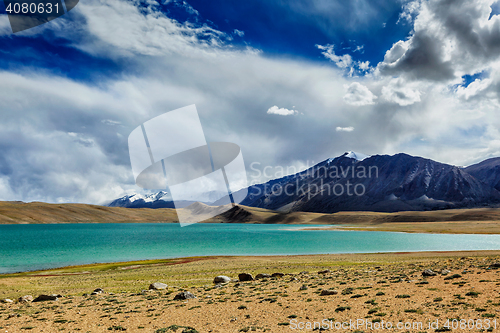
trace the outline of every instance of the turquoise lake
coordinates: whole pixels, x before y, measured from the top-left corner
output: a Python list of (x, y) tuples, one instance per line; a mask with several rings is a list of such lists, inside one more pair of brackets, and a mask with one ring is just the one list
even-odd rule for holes
[(25, 225), (0, 225), (0, 273), (8, 273), (52, 268), (82, 264), (194, 256), (221, 255), (273, 255), (386, 252), (417, 251), (488, 250), (500, 250), (500, 235), (461, 235), (439, 234), (419, 234), (361, 231), (311, 231), (297, 230), (305, 226), (241, 224), (197, 224), (182, 228), (177, 224), (29, 224)]

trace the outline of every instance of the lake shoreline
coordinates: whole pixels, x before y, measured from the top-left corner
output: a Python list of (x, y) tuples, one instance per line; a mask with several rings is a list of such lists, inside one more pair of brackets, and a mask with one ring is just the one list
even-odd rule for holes
[(311, 257), (313, 261), (317, 258), (322, 257), (342, 258), (373, 257), (420, 257), (427, 258), (448, 256), (453, 257), (465, 255), (470, 256), (500, 256), (500, 249), (496, 250), (474, 250), (452, 251), (434, 251), (436, 250), (386, 252), (348, 253), (335, 253), (331, 254), (325, 253), (314, 254), (264, 255), (218, 255), (196, 256), (177, 257), (158, 259), (150, 259), (126, 261), (106, 262), (65, 266), (47, 269), (22, 271), (13, 273), (0, 273), (0, 278), (11, 277), (31, 276), (38, 277), (61, 276), (87, 274), (108, 270), (132, 270), (151, 266), (176, 265), (192, 262), (208, 260), (227, 259), (251, 259), (267, 261), (272, 259), (283, 260), (288, 259), (307, 258)]

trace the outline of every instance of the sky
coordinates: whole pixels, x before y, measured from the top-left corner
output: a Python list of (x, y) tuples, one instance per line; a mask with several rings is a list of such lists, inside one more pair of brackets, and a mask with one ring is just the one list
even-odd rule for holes
[[(460, 166), (474, 164), (487, 158), (500, 156), (500, 15), (500, 5), (492, 0), (351, 0), (252, 0), (244, 2), (221, 0), (210, 1), (152, 0), (82, 0), (71, 12), (46, 24), (13, 35), (0, 1), (0, 200), (103, 203), (140, 190), (135, 184), (130, 164), (127, 139), (132, 130), (146, 121), (171, 110), (196, 104), (207, 141), (230, 141), (241, 147), (250, 183), (281, 176), (282, 170), (297, 171), (350, 150), (370, 155), (406, 153)], [(267, 176), (256, 174), (267, 165)]]

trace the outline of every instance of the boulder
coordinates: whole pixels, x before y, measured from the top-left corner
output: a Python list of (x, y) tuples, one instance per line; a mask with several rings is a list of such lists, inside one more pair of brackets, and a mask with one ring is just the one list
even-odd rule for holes
[(494, 263), (489, 266), (491, 268), (500, 268), (500, 263)]
[(318, 271), (318, 274), (326, 274), (332, 272), (328, 269), (324, 270)]
[(97, 288), (89, 295), (98, 295), (104, 292), (105, 291), (101, 288)]
[(273, 273), (271, 276), (276, 278), (280, 278), (284, 276), (286, 274), (279, 272), (275, 272), (277, 273)]
[(444, 269), (440, 272), (441, 274), (442, 275), (446, 275), (452, 272), (446, 269)]
[(47, 301), (53, 301), (57, 300), (62, 297), (61, 295), (57, 294), (45, 295), (47, 294), (43, 294), (41, 295), (40, 295), (32, 301), (34, 302)]
[(1, 303), (13, 303), (13, 300), (9, 299), (4, 299), (0, 300)]
[(261, 273), (257, 274), (255, 278), (258, 279), (269, 278), (272, 276), (269, 274), (264, 273)]
[(308, 286), (304, 284), (305, 285), (302, 285), (299, 289), (299, 290), (304, 291), (304, 290), (308, 290)]
[(18, 300), (19, 302), (24, 303), (28, 303), (33, 301), (34, 299), (35, 298), (31, 295), (27, 295), (20, 297)]
[(325, 289), (321, 291), (320, 296), (324, 296), (335, 295), (339, 293), (335, 290), (327, 290)]
[(240, 282), (250, 281), (254, 281), (254, 279), (252, 275), (248, 273), (242, 273), (238, 275), (238, 277)]
[(192, 293), (187, 291), (185, 291), (178, 293), (174, 298), (174, 300), (180, 300), (193, 299), (197, 297), (192, 294)]
[(162, 290), (167, 288), (168, 286), (169, 285), (160, 282), (156, 282), (149, 285), (149, 290)]
[(438, 274), (430, 269), (427, 269), (422, 272), (422, 276), (426, 277), (435, 276)]
[(216, 276), (213, 281), (214, 284), (221, 284), (230, 282), (231, 280), (230, 278), (226, 276), (220, 275), (221, 276)]

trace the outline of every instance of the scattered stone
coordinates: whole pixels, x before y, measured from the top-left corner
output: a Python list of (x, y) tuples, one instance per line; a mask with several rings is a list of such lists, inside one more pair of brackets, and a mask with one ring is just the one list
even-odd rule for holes
[(174, 298), (174, 300), (180, 300), (193, 299), (197, 297), (192, 294), (192, 293), (187, 291), (185, 291), (178, 293)]
[(308, 286), (305, 284), (303, 285), (298, 289), (302, 291), (304, 290), (308, 290)]
[(422, 276), (426, 277), (435, 276), (438, 274), (430, 269), (427, 269), (422, 272)]
[(47, 301), (53, 301), (57, 300), (63, 296), (58, 294), (47, 295), (44, 294), (40, 295), (36, 298), (32, 301), (34, 302)]
[(270, 274), (262, 273), (264, 274), (260, 273), (258, 274), (257, 274), (255, 278), (258, 279), (270, 278), (271, 276)]
[(2, 298), (1, 303), (13, 303), (13, 300), (9, 299), (3, 299)]
[(452, 272), (446, 269), (444, 269), (441, 271), (441, 275), (446, 275)]
[(167, 288), (168, 286), (169, 285), (160, 282), (156, 282), (149, 285), (149, 290), (162, 290)]
[(227, 283), (231, 281), (231, 279), (230, 278), (226, 276), (220, 275), (221, 276), (216, 276), (213, 281), (214, 284), (218, 284)]
[(34, 299), (35, 298), (31, 295), (27, 295), (20, 297), (18, 300), (19, 302), (24, 303), (28, 303), (33, 301)]
[(93, 296), (98, 295), (104, 292), (105, 291), (101, 288), (97, 288), (89, 295)]
[(318, 271), (318, 274), (326, 274), (332, 272), (328, 269), (320, 271)]
[(321, 291), (320, 296), (324, 296), (335, 295), (339, 293), (335, 290), (327, 290), (325, 289)]
[(250, 281), (254, 281), (254, 279), (252, 275), (248, 273), (242, 273), (238, 275), (238, 277), (240, 282)]
[(273, 273), (271, 276), (276, 278), (280, 278), (284, 276), (285, 275), (284, 273), (276, 272), (277, 273)]

